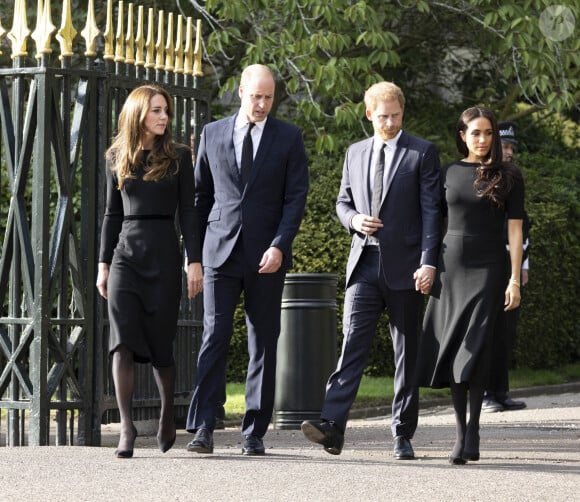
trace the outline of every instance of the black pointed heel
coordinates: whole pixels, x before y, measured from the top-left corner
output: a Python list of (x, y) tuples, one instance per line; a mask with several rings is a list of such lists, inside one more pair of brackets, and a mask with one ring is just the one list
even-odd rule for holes
[(176, 439), (176, 435), (175, 434), (172, 438), (166, 439), (163, 438), (159, 435), (158, 434), (157, 439), (157, 440), (159, 448), (162, 453), (166, 453), (168, 451), (172, 448), (174, 444)]
[(461, 456), (458, 457), (454, 456), (449, 456), (449, 463), (453, 465), (463, 465), (467, 463), (467, 460)]
[(134, 424), (132, 428), (133, 436), (131, 443), (131, 448), (125, 449), (121, 449), (117, 448), (114, 453), (117, 459), (118, 458), (131, 458), (133, 457), (134, 449), (134, 445), (137, 435), (137, 430)]

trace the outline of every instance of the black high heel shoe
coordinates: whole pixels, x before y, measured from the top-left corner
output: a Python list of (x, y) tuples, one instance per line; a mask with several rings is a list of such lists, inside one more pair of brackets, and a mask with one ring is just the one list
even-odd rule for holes
[(450, 464), (455, 465), (463, 465), (466, 463), (466, 459), (464, 458), (463, 449), (463, 441), (457, 440), (451, 453), (448, 460)]
[(465, 448), (462, 456), (465, 460), (474, 461), (478, 461), (480, 458), (480, 440), (479, 431), (477, 430), (470, 431), (469, 427), (466, 435)]
[(449, 463), (453, 465), (465, 465), (467, 462), (467, 458), (466, 460), (465, 455), (457, 456), (450, 455), (449, 458)]
[(173, 433), (171, 437), (164, 437), (161, 432), (162, 428), (160, 422), (158, 433), (156, 437), (157, 439), (158, 446), (161, 452), (164, 453), (171, 449), (175, 442), (176, 438), (176, 430), (173, 422)]
[(134, 445), (137, 435), (137, 430), (135, 426), (133, 424), (132, 428), (133, 436), (131, 443), (131, 447), (127, 449), (121, 449), (117, 448), (114, 453), (117, 458), (132, 458), (134, 451)]
[(175, 442), (176, 438), (176, 434), (174, 434), (172, 438), (167, 439), (158, 434), (157, 437), (157, 441), (159, 448), (162, 453), (166, 453), (167, 451), (171, 449)]

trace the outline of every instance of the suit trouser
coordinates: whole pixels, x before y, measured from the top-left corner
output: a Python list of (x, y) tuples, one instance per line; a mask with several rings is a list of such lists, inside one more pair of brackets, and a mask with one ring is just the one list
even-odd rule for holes
[(186, 429), (193, 433), (199, 428), (214, 429), (216, 410), (223, 392), (223, 385), (227, 362), (227, 355), (233, 331), (234, 313), (242, 292), (244, 296), (248, 342), (249, 361), (246, 380), (245, 403), (246, 409), (242, 424), (242, 435), (254, 434), (260, 437), (265, 435), (273, 413), (276, 369), (276, 349), (280, 331), (281, 296), (284, 284), (285, 272), (280, 270), (273, 274), (258, 274), (255, 268), (248, 265), (241, 247), (237, 245), (227, 262), (218, 269), (204, 267), (204, 330), (196, 374), (196, 384), (186, 423)]
[(413, 385), (413, 375), (416, 359), (423, 299), (422, 295), (414, 290), (391, 290), (386, 284), (380, 262), (380, 255), (377, 246), (366, 247), (353, 273), (345, 294), (343, 325), (343, 343), (342, 352), (335, 371), (329, 378), (321, 418), (325, 420), (334, 421), (339, 428), (345, 430), (349, 411), (355, 399), (376, 331), (378, 322), (385, 308), (388, 313), (395, 360), (394, 395), (392, 406), (392, 423), (391, 428), (393, 436), (403, 436), (411, 440), (417, 427), (418, 415), (418, 388)]

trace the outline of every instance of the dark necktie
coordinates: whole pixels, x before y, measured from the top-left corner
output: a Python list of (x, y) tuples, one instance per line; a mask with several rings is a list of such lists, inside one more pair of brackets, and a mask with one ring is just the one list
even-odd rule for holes
[(371, 210), (371, 216), (378, 217), (380, 209), (382, 197), (384, 180), (385, 149), (386, 145), (383, 145), (377, 154), (377, 158), (375, 162), (375, 166), (372, 187)]
[(248, 122), (248, 129), (244, 137), (242, 147), (241, 164), (240, 168), (242, 180), (244, 185), (246, 184), (249, 178), (253, 162), (253, 144), (251, 135), (251, 131), (255, 124), (256, 123)]

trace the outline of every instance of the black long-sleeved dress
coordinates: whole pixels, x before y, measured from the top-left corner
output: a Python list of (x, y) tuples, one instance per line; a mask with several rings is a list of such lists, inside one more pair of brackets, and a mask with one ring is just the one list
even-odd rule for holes
[(194, 200), (194, 181), (191, 151), (185, 146), (178, 149), (179, 158), (171, 164), (165, 177), (157, 181), (143, 181), (145, 159), (149, 152), (144, 150), (142, 163), (136, 170), (136, 177), (125, 181), (123, 188), (119, 190), (116, 176), (107, 164), (107, 182), (106, 209), (102, 229), (99, 261), (110, 264), (108, 284), (108, 308), (110, 325), (109, 348), (112, 353), (120, 344), (125, 344), (134, 354), (135, 361), (150, 362), (155, 366), (162, 367), (173, 365), (173, 342), (175, 338), (181, 293), (182, 259), (174, 216), (177, 210), (182, 237), (189, 263), (201, 261), (198, 221)]

